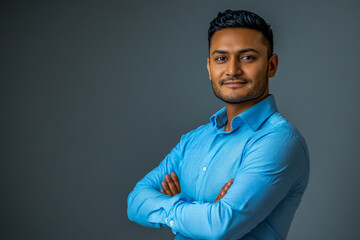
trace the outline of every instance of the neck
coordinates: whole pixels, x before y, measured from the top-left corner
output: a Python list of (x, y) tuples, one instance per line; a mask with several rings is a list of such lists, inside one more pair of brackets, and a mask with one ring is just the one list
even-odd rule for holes
[(230, 131), (232, 130), (231, 125), (233, 118), (245, 111), (251, 107), (265, 98), (269, 95), (268, 92), (265, 92), (261, 97), (247, 101), (239, 103), (233, 104), (229, 103), (225, 103), (227, 116), (227, 122), (225, 126), (225, 131)]

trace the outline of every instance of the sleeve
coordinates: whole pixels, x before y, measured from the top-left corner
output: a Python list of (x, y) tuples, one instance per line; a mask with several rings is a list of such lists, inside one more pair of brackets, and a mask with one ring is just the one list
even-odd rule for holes
[(158, 228), (167, 226), (165, 221), (167, 213), (179, 200), (188, 201), (189, 197), (181, 193), (173, 197), (160, 193), (161, 188), (161, 181), (163, 181), (165, 175), (174, 172), (178, 174), (178, 166), (183, 156), (183, 148), (186, 135), (184, 135), (180, 141), (157, 167), (146, 175), (145, 177), (138, 182), (133, 190), (129, 195), (127, 201), (128, 204), (127, 209), (128, 218), (132, 221), (145, 226)]
[(253, 143), (248, 149), (244, 156), (240, 167), (234, 179), (234, 182), (224, 197), (216, 203), (203, 203), (189, 202), (179, 199), (171, 208), (167, 213), (167, 225), (172, 228), (173, 232), (192, 239), (239, 239), (249, 232), (265, 219), (278, 204), (286, 197), (290, 190), (297, 180), (307, 173), (308, 165), (308, 157), (306, 148), (298, 138), (289, 134), (279, 133), (273, 133), (262, 137)]

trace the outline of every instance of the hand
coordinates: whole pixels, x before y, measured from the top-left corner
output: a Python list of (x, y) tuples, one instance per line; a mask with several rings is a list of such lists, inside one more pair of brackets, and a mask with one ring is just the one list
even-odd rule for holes
[(163, 188), (160, 192), (167, 195), (171, 196), (171, 197), (176, 195), (180, 193), (181, 192), (180, 185), (178, 178), (175, 172), (172, 172), (171, 175), (167, 174), (165, 176), (165, 180), (161, 182), (161, 184)]
[(233, 179), (230, 179), (223, 187), (219, 193), (217, 197), (214, 202), (215, 203), (224, 197), (228, 190), (231, 186), (233, 183)]

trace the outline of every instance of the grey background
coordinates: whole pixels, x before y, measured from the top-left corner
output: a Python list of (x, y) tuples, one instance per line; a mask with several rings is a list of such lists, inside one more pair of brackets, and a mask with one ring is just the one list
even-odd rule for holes
[(272, 25), (275, 37), (275, 51), (279, 54), (280, 62), (277, 76), (270, 81), (271, 92), (275, 95), (280, 112), (298, 127), (307, 140), (311, 156), (311, 176), (308, 188), (290, 230), (288, 239), (360, 239), (359, 148), (359, 103), (360, 5), (358, 1), (278, 1), (243, 1), (0, 1), (0, 105), (0, 167), (0, 239), (171, 239), (173, 235), (169, 229), (147, 229), (129, 221), (126, 215), (126, 199), (136, 182), (157, 165), (177, 142), (181, 135), (208, 121), (210, 116), (224, 105), (213, 96), (206, 69), (208, 23), (217, 13), (226, 9), (247, 9), (258, 13)]

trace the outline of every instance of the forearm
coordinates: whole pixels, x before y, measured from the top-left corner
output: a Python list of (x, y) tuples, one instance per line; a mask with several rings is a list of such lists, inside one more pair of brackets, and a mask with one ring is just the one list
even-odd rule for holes
[(177, 204), (172, 210), (168, 216), (168, 220), (167, 224), (171, 227), (174, 232), (179, 233), (184, 236), (189, 237), (193, 239), (219, 239), (221, 235), (225, 232), (229, 221), (231, 218), (231, 211), (229, 211), (228, 206), (224, 205), (220, 200), (218, 203), (208, 203), (196, 204), (184, 202)]
[(176, 204), (170, 211), (167, 217), (166, 224), (171, 227), (173, 232), (177, 233), (192, 239), (238, 239), (242, 237), (254, 228), (261, 220), (261, 213), (258, 218), (252, 214), (250, 210), (245, 208), (241, 209), (235, 209), (228, 203), (222, 200), (215, 203), (201, 203), (181, 201)]
[[(134, 221), (142, 225), (152, 227), (159, 227), (166, 226), (166, 222), (165, 220), (170, 210), (175, 204), (181, 200), (190, 201), (192, 200), (184, 194), (178, 194), (180, 190), (176, 193), (176, 196), (172, 195), (163, 194), (158, 188), (159, 188), (158, 184), (154, 184), (147, 176), (139, 182), (134, 189), (129, 195), (128, 200), (128, 216), (131, 221)], [(172, 181), (171, 183), (172, 187), (174, 184)]]
[(161, 188), (161, 182), (166, 174), (173, 171), (177, 173), (177, 162), (181, 160), (181, 156), (179, 154), (179, 143), (160, 164), (137, 183), (133, 191), (129, 194), (128, 199), (127, 213), (130, 220), (145, 226), (154, 227), (162, 227), (165, 219), (166, 211), (170, 209), (174, 202), (178, 198), (172, 198), (160, 192)]
[(161, 206), (161, 205), (167, 201), (170, 197), (160, 193), (158, 190), (148, 185), (143, 185), (140, 181), (129, 195), (127, 201), (128, 204), (127, 209), (128, 218), (132, 221), (145, 226), (158, 228), (162, 226), (165, 222), (163, 222), (165, 212)]
[(220, 236), (228, 231), (228, 227), (233, 214), (229, 205), (221, 201), (214, 203), (202, 203), (192, 202), (190, 198), (183, 193), (177, 195), (172, 197), (166, 195), (159, 192), (155, 189), (151, 189), (151, 187), (138, 184), (128, 197), (128, 216), (130, 220), (142, 225), (157, 228), (167, 226), (172, 227), (172, 231), (194, 239), (220, 239)]

